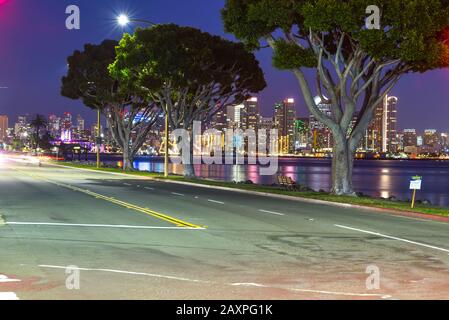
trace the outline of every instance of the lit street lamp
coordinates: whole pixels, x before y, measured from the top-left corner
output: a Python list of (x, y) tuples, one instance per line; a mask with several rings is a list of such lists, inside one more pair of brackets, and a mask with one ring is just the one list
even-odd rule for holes
[[(168, 162), (169, 146), (168, 148), (169, 140), (169, 127), (168, 112), (168, 108), (166, 108), (167, 111), (165, 115), (165, 128), (164, 137), (165, 141), (164, 148), (164, 176), (168, 178)], [(136, 19), (130, 19), (127, 15), (123, 14), (122, 14), (117, 17), (117, 22), (120, 26), (124, 27), (131, 23), (131, 22), (149, 24), (147, 25), (155, 26), (158, 25), (148, 20)]]

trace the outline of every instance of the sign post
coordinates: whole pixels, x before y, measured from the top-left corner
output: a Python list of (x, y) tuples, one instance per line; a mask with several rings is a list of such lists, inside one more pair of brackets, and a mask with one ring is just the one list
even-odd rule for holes
[(410, 190), (413, 190), (412, 200), (411, 207), (413, 209), (415, 205), (416, 195), (417, 190), (421, 190), (422, 182), (422, 177), (420, 176), (413, 176), (410, 182)]

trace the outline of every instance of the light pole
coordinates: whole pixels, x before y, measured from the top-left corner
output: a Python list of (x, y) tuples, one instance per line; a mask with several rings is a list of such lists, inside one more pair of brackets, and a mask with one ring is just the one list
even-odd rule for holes
[[(165, 118), (165, 128), (164, 137), (165, 141), (164, 146), (164, 177), (168, 177), (169, 173), (168, 174), (169, 154), (169, 127), (168, 110), (168, 106), (166, 107)], [(147, 20), (137, 19), (132, 19), (127, 16), (127, 15), (122, 14), (117, 17), (117, 21), (119, 25), (123, 27), (127, 25), (132, 22), (141, 23), (147, 24), (152, 26), (156, 26), (157, 24)]]
[(101, 115), (100, 108), (98, 108), (97, 113), (97, 139), (96, 143), (97, 147), (96, 154), (96, 165), (99, 170), (100, 166), (100, 156), (101, 138)]

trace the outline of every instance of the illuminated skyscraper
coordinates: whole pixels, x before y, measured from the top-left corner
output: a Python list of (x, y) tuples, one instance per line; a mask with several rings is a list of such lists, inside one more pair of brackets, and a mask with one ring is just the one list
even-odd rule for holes
[(393, 96), (386, 96), (384, 100), (383, 126), (383, 132), (382, 136), (383, 138), (382, 151), (385, 152), (393, 153), (397, 152), (398, 145), (397, 136), (397, 112), (396, 105), (397, 107), (398, 98)]
[(212, 118), (210, 122), (210, 127), (219, 131), (224, 132), (227, 127), (227, 108), (225, 107), (220, 107), (219, 111), (216, 112)]
[(5, 115), (0, 115), (0, 142), (5, 142), (8, 136), (7, 132), (8, 128), (8, 117)]
[(403, 146), (404, 148), (409, 147), (417, 147), (417, 134), (415, 129), (404, 129), (403, 132)]
[[(333, 146), (333, 142), (332, 135), (330, 129), (325, 126), (322, 122), (315, 118), (315, 116), (311, 114), (309, 120), (309, 127), (312, 149), (315, 151), (330, 150)], [(322, 101), (321, 97), (317, 96), (314, 99), (315, 103), (320, 111), (322, 113), (330, 117), (332, 116), (331, 105), (323, 102)]]
[(64, 141), (68, 141), (72, 140), (72, 116), (69, 112), (65, 112), (63, 116), (61, 122), (61, 140)]
[(397, 106), (398, 98), (393, 96), (386, 96), (383, 100), (374, 110), (373, 118), (366, 132), (364, 146), (367, 151), (378, 152), (390, 152), (392, 153), (397, 152), (398, 145), (397, 136)]
[(48, 129), (51, 136), (56, 139), (59, 139), (61, 134), (61, 119), (55, 115), (53, 114), (52, 114), (48, 116)]
[(275, 127), (278, 129), (280, 146), (279, 150), (283, 153), (292, 153), (294, 150), (295, 119), (296, 119), (295, 101), (293, 98), (289, 98), (280, 103), (275, 104)]
[(257, 131), (260, 119), (260, 109), (258, 99), (257, 97), (253, 97), (244, 102), (245, 110), (245, 120), (246, 124), (245, 125), (246, 128), (252, 129)]

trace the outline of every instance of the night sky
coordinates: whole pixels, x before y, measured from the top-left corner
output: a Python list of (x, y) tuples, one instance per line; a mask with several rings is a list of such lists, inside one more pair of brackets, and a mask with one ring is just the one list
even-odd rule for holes
[[(17, 115), (29, 113), (58, 114), (68, 111), (75, 115), (80, 114), (87, 119), (87, 124), (94, 121), (94, 113), (80, 103), (61, 97), (59, 93), (60, 79), (65, 74), (66, 58), (76, 49), (81, 49), (86, 42), (98, 43), (107, 38), (119, 39), (124, 30), (116, 26), (115, 17), (122, 12), (128, 13), (131, 17), (145, 19), (158, 23), (174, 23), (196, 27), (214, 34), (223, 35), (233, 40), (232, 35), (225, 35), (220, 17), (220, 10), (225, 0), (46, 0), (0, 0), (0, 114), (7, 114), (10, 118), (10, 127), (16, 120)], [(439, 70), (421, 74), (406, 75), (395, 88), (393, 94), (399, 96), (398, 115), (400, 128), (415, 128), (419, 130), (433, 128), (443, 131), (449, 131), (449, 70)], [(266, 74), (268, 88), (260, 94), (263, 116), (271, 116), (274, 103), (286, 97), (293, 97), (297, 99), (298, 116), (308, 115), (294, 77), (288, 72), (281, 72), (271, 67), (271, 51), (267, 49), (256, 54)], [(72, 4), (79, 5), (81, 12), (81, 30), (68, 31), (65, 27), (65, 8)]]

